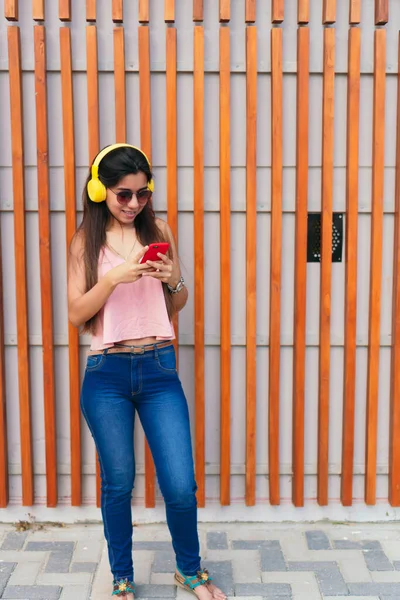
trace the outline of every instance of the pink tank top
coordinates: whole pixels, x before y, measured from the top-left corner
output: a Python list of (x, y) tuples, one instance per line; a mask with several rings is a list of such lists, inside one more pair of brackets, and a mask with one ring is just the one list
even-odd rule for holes
[[(126, 340), (153, 337), (161, 341), (175, 338), (173, 326), (169, 319), (161, 282), (151, 277), (143, 277), (135, 282), (127, 284), (119, 284), (112, 293), (99, 313), (98, 317), (96, 334), (92, 336), (91, 350), (98, 350), (113, 346), (114, 343)], [(113, 253), (109, 248), (105, 247), (100, 253), (98, 273), (99, 279), (115, 266), (122, 264), (124, 260)]]

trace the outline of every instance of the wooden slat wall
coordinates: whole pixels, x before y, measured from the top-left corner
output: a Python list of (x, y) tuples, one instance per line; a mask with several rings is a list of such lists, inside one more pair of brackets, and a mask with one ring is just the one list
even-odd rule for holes
[(330, 321), (331, 297), (332, 245), (332, 213), (333, 191), (333, 147), (334, 125), (334, 74), (335, 52), (335, 30), (326, 28), (324, 32), (324, 61), (323, 84), (322, 160), (321, 221), (321, 273), (320, 296), (320, 343), (319, 366), (319, 403), (318, 426), (318, 504), (323, 505), (328, 504), (328, 461), (329, 439), (329, 399), (330, 377)]
[(11, 114), (12, 156), (13, 182), (15, 258), (16, 294), (17, 333), (18, 345), (18, 375), (20, 418), (20, 432), (22, 475), (22, 502), (24, 506), (30, 506), (34, 503), (31, 413), (28, 323), (26, 258), (25, 213), (25, 192), (24, 169), (22, 88), (21, 49), (19, 28), (11, 26), (8, 30), (8, 48)]
[(231, 313), (230, 300), (231, 278), (231, 245), (230, 222), (231, 218), (230, 191), (231, 180), (230, 173), (230, 131), (231, 125), (230, 108), (230, 30), (226, 27), (220, 27), (220, 34), (220, 257), (221, 280), (220, 297), (221, 333), (221, 429), (220, 438), (221, 442), (220, 459), (220, 499), (221, 505), (229, 505), (231, 496), (230, 491), (231, 435)]
[(357, 256), (358, 222), (358, 174), (360, 89), (360, 52), (361, 30), (352, 27), (349, 31), (348, 52), (347, 122), (347, 167), (346, 190), (346, 235), (345, 318), (344, 365), (344, 392), (342, 454), (341, 500), (344, 506), (352, 505), (353, 483), (355, 403), (356, 359), (356, 319), (357, 297)]
[[(76, 204), (75, 147), (74, 122), (71, 41), (71, 32), (69, 28), (63, 26), (60, 31), (61, 78), (63, 110), (63, 139), (64, 161), (64, 182), (65, 198), (67, 258), (69, 253), (69, 247), (76, 228)], [(80, 403), (79, 335), (79, 330), (69, 322), (68, 327), (69, 375), (70, 409), (71, 489), (71, 506), (79, 506), (82, 500), (81, 469), (81, 426)]]
[(361, 0), (350, 0), (349, 13), (349, 23), (352, 24), (359, 24), (361, 20)]
[(193, 21), (200, 22), (203, 20), (203, 0), (193, 0)]
[(221, 22), (228, 22), (230, 19), (230, 0), (220, 0), (219, 11), (219, 18)]
[(309, 65), (310, 35), (309, 28), (304, 27), (298, 29), (297, 36), (297, 115), (296, 146), (296, 194), (295, 257), (294, 308), (293, 388), (293, 440), (292, 455), (293, 471), (292, 500), (294, 505), (298, 507), (303, 506), (304, 502), (304, 431), (305, 409), (305, 370), (306, 348), (306, 293), (307, 271), (307, 212), (308, 190), (308, 131), (309, 111), (308, 107), (309, 91)]
[(43, 362), (45, 429), (47, 503), (48, 507), (55, 507), (57, 503), (57, 459), (56, 436), (55, 402), (54, 358), (53, 335), (53, 315), (51, 273), (50, 220), (49, 173), (47, 112), (46, 42), (44, 25), (34, 27), (35, 69), (36, 121), (37, 139), (37, 161), (40, 265)]
[(18, 0), (4, 0), (4, 14), (6, 19), (10, 21), (17, 21), (18, 19)]
[(89, 21), (96, 21), (96, 0), (86, 0), (86, 20)]
[[(4, 313), (3, 290), (3, 280), (2, 269), (0, 269), (0, 508), (4, 508), (8, 505), (9, 499), (8, 464), (8, 444), (7, 421), (6, 396), (6, 383), (5, 360), (4, 327)], [(0, 235), (0, 266), (2, 264), (1, 237)]]
[[(392, 342), (391, 365), (390, 444), (389, 467), (389, 500), (392, 506), (400, 506), (400, 438), (399, 434), (400, 428), (400, 69), (398, 73), (397, 100), (397, 122), (395, 200), (395, 224), (394, 247), (393, 286), (392, 313)], [(399, 36), (398, 64), (400, 67), (400, 34)]]
[(297, 16), (299, 25), (300, 24), (305, 24), (309, 22), (309, 0), (298, 0), (298, 16)]
[(370, 287), (368, 359), (367, 386), (366, 458), (365, 493), (365, 503), (372, 506), (376, 502), (377, 434), (380, 339), (381, 296), (382, 268), (383, 214), (383, 191), (384, 185), (385, 87), (386, 41), (386, 33), (385, 29), (375, 30), (374, 53), (374, 90), (373, 123), (372, 205), (371, 224)]
[[(297, 507), (304, 506), (305, 437), (307, 241), (309, 113), (310, 11), (310, 0), (298, 0), (291, 5), (283, 0), (271, 0), (271, 266), (269, 330), (268, 406), (269, 504), (280, 504), (280, 432), (281, 278), (285, 265), (282, 247), (283, 135), (284, 130), (282, 36), (285, 11), (297, 10), (297, 98), (295, 247), (293, 354), (292, 502)], [(341, 500), (343, 506), (352, 505), (356, 424), (357, 274), (359, 166), (360, 62), (361, 28), (361, 0), (349, 0), (347, 115), (347, 145), (344, 358)], [(369, 322), (365, 459), (365, 502), (370, 505), (376, 502), (378, 407), (383, 230), (384, 132), (386, 91), (386, 25), (389, 19), (389, 0), (375, 0), (371, 26), (375, 24), (372, 195)], [(48, 124), (45, 21), (45, 0), (30, 1), (34, 31), (37, 169), (43, 356), (47, 506), (57, 506), (56, 410), (51, 269)], [(322, 249), (320, 291), (320, 336), (319, 345), (317, 501), (321, 505), (328, 505), (331, 319), (334, 113), (335, 20), (340, 13), (337, 0), (321, 0), (324, 42), (321, 211), (322, 215)], [(231, 362), (231, 266), (231, 57), (230, 38), (231, 0), (218, 0), (220, 95), (219, 99), (220, 251), (220, 395), (220, 505), (231, 504)], [(257, 383), (265, 365), (256, 369), (257, 347), (256, 335), (257, 211), (257, 134), (257, 103), (258, 74), (257, 55), (256, 0), (242, 0), (242, 18), (246, 25), (246, 414), (245, 501), (248, 506), (256, 504), (256, 457)], [(23, 505), (34, 503), (27, 293), (21, 48), (19, 27), (8, 27), (13, 185), (19, 393)], [(205, 30), (201, 25), (194, 26), (193, 106), (194, 134), (194, 219), (195, 457), (199, 507), (206, 505), (205, 324), (205, 230), (204, 225), (205, 153), (205, 83), (208, 67), (204, 54)], [(397, 433), (400, 426), (400, 275), (400, 79), (399, 75), (397, 128), (395, 234), (393, 273), (389, 500), (393, 506), (400, 506), (400, 444)], [(162, 0), (166, 39), (166, 150), (168, 222), (178, 242), (178, 75), (177, 50), (179, 32), (174, 25), (181, 7), (175, 0)], [(60, 41), (66, 232), (67, 250), (76, 228), (76, 200), (73, 77), (71, 50), (71, 23), (60, 27)], [(79, 332), (69, 324), (68, 335), (71, 436), (71, 504), (77, 507), (82, 504), (82, 483), (79, 348)], [(138, 0), (139, 46), (140, 145), (152, 160), (151, 113), (152, 109), (150, 47), (150, 0)], [(107, 19), (117, 24), (114, 28), (115, 141), (127, 141), (127, 120), (130, 116), (126, 87), (125, 36), (123, 0), (110, 0)], [(86, 26), (89, 163), (100, 150), (97, 28)], [(4, 361), (3, 298), (0, 299), (0, 508), (8, 504), (7, 432)], [(155, 507), (155, 469), (147, 441), (145, 447), (145, 507)], [(18, 22), (22, 5), (16, 0), (4, 0), (4, 19)], [(57, 0), (59, 21), (73, 21), (71, 0)], [(97, 0), (86, 0), (86, 22), (97, 22)], [(203, 22), (204, 0), (192, 0), (193, 22)], [(99, 466), (97, 462), (97, 504), (100, 500)], [(176, 345), (179, 337), (178, 321), (175, 317)], [(288, 27), (284, 35), (295, 35)]]
[[(139, 62), (140, 105), (140, 119), (141, 141), (141, 147), (151, 162), (152, 151), (151, 128), (151, 97), (150, 74), (150, 34), (148, 26), (140, 26), (138, 32), (138, 38), (139, 46), (138, 50)], [(146, 507), (155, 507), (155, 468), (150, 449), (147, 440), (145, 440), (145, 503)]]
[(32, 0), (32, 16), (33, 20), (38, 21), (44, 21), (45, 17), (44, 0)]
[(195, 26), (194, 31), (194, 75), (193, 79), (194, 91), (194, 226), (194, 294), (195, 362), (195, 457), (196, 477), (198, 488), (197, 495), (198, 505), (202, 508), (205, 504), (205, 419), (204, 342), (204, 30), (202, 26)]
[(246, 488), (245, 497), (247, 506), (255, 505), (256, 475), (256, 223), (257, 219), (256, 206), (256, 150), (257, 128), (257, 31), (256, 27), (246, 27), (246, 34)]
[[(178, 238), (178, 176), (177, 153), (177, 139), (178, 135), (177, 128), (177, 32), (175, 27), (168, 27), (166, 33), (166, 131), (167, 167), (167, 220), (176, 241), (178, 253), (179, 253)], [(177, 362), (179, 357), (179, 316), (176, 314), (173, 321), (176, 339), (175, 346)]]
[(114, 74), (115, 80), (114, 84), (115, 88), (115, 107), (116, 129), (116, 143), (122, 143), (126, 142), (126, 91), (125, 68), (125, 54), (124, 31), (123, 27), (116, 27), (114, 30)]
[[(97, 27), (94, 25), (89, 25), (86, 29), (87, 59), (88, 118), (89, 158), (89, 164), (91, 164), (100, 149), (99, 124), (99, 102), (98, 79), (97, 35)], [(101, 498), (100, 469), (98, 460), (96, 458), (96, 496), (97, 506), (100, 506)]]
[(59, 0), (59, 19), (62, 21), (70, 21), (71, 19), (71, 0)]
[[(282, 92), (283, 79), (282, 68), (282, 28), (272, 28), (271, 33), (271, 128), (272, 135), (271, 144), (272, 155), (271, 164), (271, 232), (270, 236), (271, 250), (270, 312), (269, 370), (269, 497), (271, 505), (278, 505), (280, 501), (280, 472), (279, 449), (280, 440), (279, 429), (280, 420), (279, 416), (280, 408), (280, 358), (281, 296), (282, 228), (282, 181), (283, 177), (282, 150), (283, 119)], [(283, 20), (283, 9), (281, 15)]]

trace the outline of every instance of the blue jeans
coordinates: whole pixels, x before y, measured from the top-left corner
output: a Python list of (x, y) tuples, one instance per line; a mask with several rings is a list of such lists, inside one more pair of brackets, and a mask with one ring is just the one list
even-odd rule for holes
[(142, 354), (125, 353), (88, 355), (81, 396), (81, 408), (96, 445), (101, 469), (102, 487), (101, 507), (111, 569), (114, 579), (127, 578), (133, 582), (131, 497), (135, 479), (134, 434), (134, 418), (137, 410), (153, 456), (159, 484), (166, 506), (166, 516), (178, 567), (185, 575), (194, 575), (200, 568), (199, 544), (197, 528), (197, 504), (188, 408), (185, 396), (176, 369), (175, 351), (172, 344), (166, 347), (153, 349)]

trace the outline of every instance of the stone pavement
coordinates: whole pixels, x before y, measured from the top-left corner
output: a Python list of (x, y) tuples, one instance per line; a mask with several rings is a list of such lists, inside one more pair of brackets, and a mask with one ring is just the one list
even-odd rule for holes
[[(400, 600), (400, 527), (396, 524), (276, 524), (220, 523), (199, 525), (203, 562), (213, 576), (215, 581), (230, 597), (237, 596), (244, 600)], [(101, 525), (81, 525), (60, 527), (33, 525), (26, 531), (20, 532), (10, 525), (0, 525), (0, 598), (26, 600), (105, 600), (111, 598), (111, 578)], [(174, 557), (166, 525), (136, 525), (134, 532), (134, 555), (137, 598), (190, 600), (190, 594), (173, 586)]]

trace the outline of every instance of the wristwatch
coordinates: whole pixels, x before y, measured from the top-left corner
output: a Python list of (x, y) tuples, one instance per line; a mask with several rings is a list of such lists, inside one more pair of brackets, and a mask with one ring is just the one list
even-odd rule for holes
[(175, 288), (174, 288), (169, 285), (167, 285), (168, 289), (170, 293), (175, 294), (179, 293), (183, 288), (185, 286), (185, 282), (183, 277), (181, 276)]

